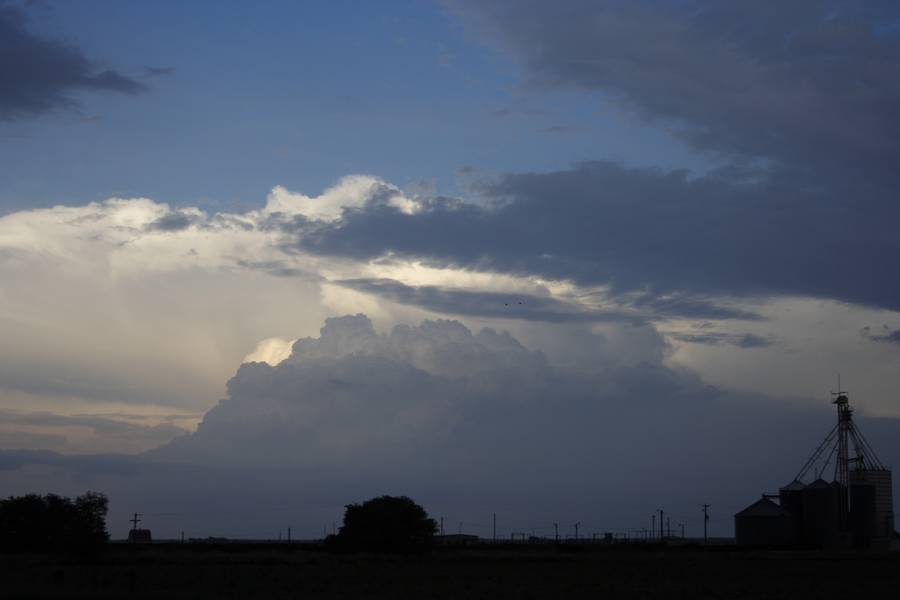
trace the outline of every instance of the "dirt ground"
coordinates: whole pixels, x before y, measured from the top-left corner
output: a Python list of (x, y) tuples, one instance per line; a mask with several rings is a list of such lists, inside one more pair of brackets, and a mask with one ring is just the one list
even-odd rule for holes
[(137, 548), (124, 546), (112, 547), (100, 557), (28, 555), (0, 555), (3, 598), (452, 598), (615, 598), (668, 599), (858, 599), (895, 596), (900, 584), (900, 553), (747, 552), (712, 550), (591, 550), (490, 548), (486, 549), (446, 549), (423, 556), (333, 555), (302, 547), (200, 547), (172, 545)]

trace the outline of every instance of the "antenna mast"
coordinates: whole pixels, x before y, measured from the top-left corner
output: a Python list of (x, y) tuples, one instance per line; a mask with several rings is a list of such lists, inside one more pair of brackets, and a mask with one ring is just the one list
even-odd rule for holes
[[(837, 410), (838, 421), (794, 479), (800, 481), (811, 471), (819, 476), (823, 474), (831, 459), (835, 458), (834, 471), (834, 480), (842, 485), (841, 500), (842, 508), (847, 509), (849, 505), (849, 491), (851, 466), (854, 471), (879, 471), (885, 469), (866, 439), (853, 420), (853, 410), (849, 402), (848, 393), (838, 386), (838, 392), (832, 392), (833, 402)], [(817, 465), (821, 466), (817, 469), (813, 468)]]

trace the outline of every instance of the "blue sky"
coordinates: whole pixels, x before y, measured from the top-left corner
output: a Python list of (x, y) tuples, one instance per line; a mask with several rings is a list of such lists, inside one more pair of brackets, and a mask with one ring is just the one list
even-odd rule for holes
[[(707, 163), (664, 134), (606, 103), (600, 94), (584, 94), (572, 90), (530, 91), (518, 80), (515, 62), (479, 44), (441, 4), (430, 2), (268, 2), (262, 5), (231, 1), (211, 3), (86, 1), (41, 4), (27, 12), (33, 32), (74, 42), (100, 67), (115, 69), (150, 86), (150, 92), (136, 96), (75, 92), (81, 108), (37, 119), (0, 124), (0, 155), (6, 175), (0, 179), (0, 210), (7, 212), (27, 207), (82, 203), (112, 196), (145, 196), (173, 204), (221, 208), (259, 205), (274, 184), (315, 194), (349, 173), (373, 174), (403, 186), (434, 186), (440, 194), (461, 194), (458, 168), (471, 165), (485, 172), (559, 169), (579, 160), (606, 158), (636, 164), (703, 168)], [(170, 75), (144, 77), (145, 67), (174, 69)]]

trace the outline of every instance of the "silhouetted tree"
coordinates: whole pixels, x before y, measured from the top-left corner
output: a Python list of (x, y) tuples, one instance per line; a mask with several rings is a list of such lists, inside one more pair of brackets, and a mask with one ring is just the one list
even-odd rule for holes
[(43, 496), (32, 494), (0, 500), (0, 547), (7, 551), (34, 551), (89, 550), (96, 549), (109, 540), (105, 519), (108, 508), (108, 500), (104, 494), (88, 492), (74, 500), (53, 494)]
[(437, 529), (436, 523), (421, 506), (408, 497), (381, 496), (369, 500), (361, 504), (350, 504), (346, 506), (344, 521), (337, 537), (340, 547), (362, 550), (407, 551), (423, 550), (431, 544)]

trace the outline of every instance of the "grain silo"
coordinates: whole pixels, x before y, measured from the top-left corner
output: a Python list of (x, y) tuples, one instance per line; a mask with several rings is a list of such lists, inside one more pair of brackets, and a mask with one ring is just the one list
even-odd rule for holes
[[(792, 482), (779, 490), (778, 505), (790, 519), (795, 542), (802, 545), (827, 546), (886, 547), (895, 536), (891, 471), (883, 466), (869, 443), (854, 422), (847, 392), (840, 391), (834, 394), (838, 417), (837, 422)], [(768, 527), (771, 544), (782, 544), (784, 539), (777, 527)], [(740, 517), (756, 515), (762, 507), (757, 503), (736, 516), (736, 529)], [(738, 543), (752, 539), (755, 545), (762, 544), (758, 536), (738, 535)], [(811, 484), (805, 485), (802, 480), (811, 473), (816, 479)], [(822, 478), (827, 471), (833, 470), (833, 480), (829, 482)], [(775, 517), (771, 507), (766, 506), (770, 518)]]
[(890, 470), (883, 468), (871, 468), (855, 469), (850, 471), (850, 505), (851, 521), (854, 525), (865, 529), (864, 537), (869, 540), (871, 544), (884, 545), (889, 543), (894, 534), (894, 520), (892, 490), (892, 475)]
[(792, 528), (794, 541), (799, 543), (802, 539), (803, 521), (803, 492), (807, 485), (797, 480), (795, 480), (790, 483), (782, 487), (779, 491), (779, 505), (791, 515), (792, 519)]
[(840, 500), (842, 489), (819, 478), (805, 487), (802, 493), (803, 510), (801, 519), (802, 543), (818, 546), (834, 546), (840, 542), (841, 530), (841, 515)]

